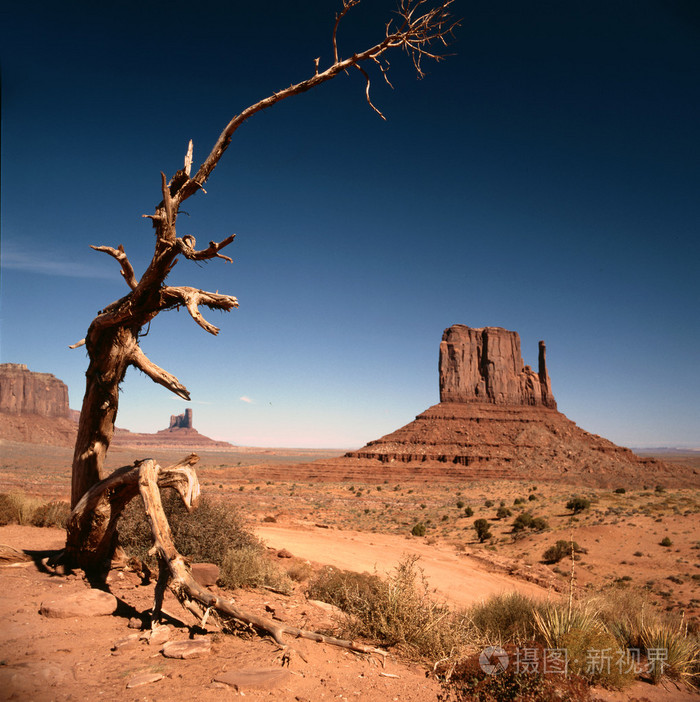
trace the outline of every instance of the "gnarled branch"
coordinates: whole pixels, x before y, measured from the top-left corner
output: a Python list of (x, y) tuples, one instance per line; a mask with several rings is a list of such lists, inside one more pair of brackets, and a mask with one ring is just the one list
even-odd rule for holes
[(177, 239), (176, 242), (179, 252), (189, 260), (207, 260), (213, 258), (220, 258), (232, 264), (234, 259), (219, 253), (219, 250), (227, 246), (232, 243), (236, 235), (234, 234), (219, 242), (210, 241), (207, 249), (199, 250), (195, 250), (196, 239), (190, 235)]
[(138, 344), (134, 344), (131, 349), (129, 355), (129, 362), (147, 375), (155, 382), (165, 387), (178, 396), (186, 400), (190, 400), (189, 390), (173, 375), (153, 363), (144, 353)]
[[(286, 98), (305, 92), (349, 69), (366, 61), (376, 62), (384, 53), (393, 48), (402, 48), (411, 58), (419, 77), (425, 76), (421, 64), (423, 57), (439, 61), (444, 57), (428, 48), (438, 41), (446, 46), (448, 38), (459, 23), (451, 18), (449, 9), (455, 0), (445, 0), (433, 8), (427, 0), (401, 0), (397, 12), (400, 22), (395, 25), (393, 20), (387, 23), (384, 39), (371, 47), (346, 59), (340, 59), (337, 47), (337, 32), (339, 23), (351, 8), (359, 3), (354, 0), (344, 0), (343, 9), (337, 17), (333, 32), (334, 61), (330, 67), (320, 73), (317, 64), (313, 76), (277, 92), (253, 104), (231, 119), (219, 136), (211, 151), (192, 178), (187, 181), (173, 197), (177, 207), (205, 183), (228, 147), (235, 132), (248, 118)], [(386, 76), (386, 69), (381, 72)], [(369, 100), (371, 106), (378, 112)]]
[(115, 258), (121, 264), (121, 274), (124, 278), (126, 282), (132, 290), (136, 288), (138, 283), (134, 270), (125, 253), (123, 246), (120, 244), (117, 249), (107, 246), (90, 246), (93, 250), (104, 252)]
[(206, 321), (199, 311), (199, 305), (203, 305), (213, 309), (228, 311), (239, 306), (237, 297), (209, 292), (186, 286), (176, 287), (167, 286), (162, 289), (161, 296), (165, 307), (171, 307), (177, 305), (184, 305), (196, 323), (206, 331), (214, 335), (218, 334), (219, 328)]
[[(363, 653), (386, 655), (385, 651), (358, 643), (327, 636), (318, 633), (284, 625), (280, 625), (266, 618), (241, 609), (217, 596), (197, 583), (194, 579), (187, 563), (175, 547), (168, 522), (163, 510), (159, 488), (162, 470), (153, 459), (140, 462), (138, 469), (139, 473), (138, 484), (153, 534), (155, 551), (158, 555), (159, 568), (168, 570), (166, 575), (160, 574), (159, 581), (167, 582), (168, 587), (188, 611), (198, 611), (191, 605), (195, 603), (204, 609), (214, 608), (221, 615), (255, 627), (267, 633), (279, 644), (285, 645), (283, 635), (323, 642)], [(156, 601), (154, 611), (158, 611), (160, 603)]]

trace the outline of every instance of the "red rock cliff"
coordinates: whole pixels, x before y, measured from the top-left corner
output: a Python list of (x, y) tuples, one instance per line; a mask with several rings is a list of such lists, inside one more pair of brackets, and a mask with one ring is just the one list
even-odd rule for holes
[(538, 372), (523, 364), (518, 333), (496, 327), (472, 328), (462, 325), (454, 325), (445, 330), (440, 347), (439, 373), (440, 377), (440, 402), (477, 402), (501, 405), (556, 407), (546, 366), (546, 348), (544, 342), (540, 341)]
[(33, 414), (48, 417), (69, 417), (68, 390), (66, 385), (52, 374), (31, 372), (24, 364), (5, 363), (0, 365), (0, 412), (15, 415)]

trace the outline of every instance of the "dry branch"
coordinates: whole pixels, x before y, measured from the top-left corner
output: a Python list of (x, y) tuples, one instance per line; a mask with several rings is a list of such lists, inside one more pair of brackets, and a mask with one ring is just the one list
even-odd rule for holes
[(132, 290), (136, 288), (137, 284), (137, 280), (135, 275), (134, 270), (125, 253), (123, 246), (120, 244), (117, 249), (107, 246), (97, 246), (91, 245), (91, 248), (95, 250), (107, 253), (115, 258), (121, 265), (121, 273), (127, 283)]
[[(174, 546), (168, 521), (163, 510), (160, 492), (162, 469), (152, 458), (138, 463), (138, 485), (151, 527), (154, 540), (154, 548), (158, 556), (160, 569), (166, 569), (166, 575), (159, 573), (159, 582), (166, 584), (183, 606), (203, 619), (208, 609), (214, 609), (225, 618), (231, 618), (269, 634), (278, 643), (285, 646), (284, 635), (326, 643), (362, 653), (386, 655), (386, 651), (352, 641), (344, 640), (297, 628), (278, 624), (266, 618), (243, 610), (215, 595), (194, 580), (187, 562)], [(159, 611), (162, 600), (162, 593), (158, 593), (154, 611)], [(194, 469), (189, 466), (181, 469), (189, 475), (194, 475)], [(186, 506), (190, 508), (191, 504), (183, 497)]]

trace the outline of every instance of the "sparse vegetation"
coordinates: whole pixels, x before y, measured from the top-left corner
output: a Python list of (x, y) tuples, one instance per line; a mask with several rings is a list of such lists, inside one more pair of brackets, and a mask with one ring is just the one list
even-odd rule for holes
[(68, 517), (70, 513), (70, 509), (67, 503), (59, 501), (44, 502), (36, 498), (30, 497), (20, 491), (9, 493), (0, 493), (0, 527), (9, 524), (30, 525), (42, 527), (54, 527), (65, 528)]
[(673, 544), (672, 540), (667, 536), (666, 536), (660, 541), (660, 545), (664, 546), (665, 547), (671, 547)]
[(591, 504), (589, 499), (582, 497), (575, 497), (566, 502), (566, 509), (571, 510), (575, 515), (585, 510), (589, 509)]
[(485, 519), (481, 518), (476, 520), (475, 520), (473, 525), (480, 543), (482, 543), (492, 537), (490, 530), (490, 523)]
[(576, 554), (587, 552), (575, 541), (557, 540), (554, 545), (545, 550), (542, 557), (544, 562), (550, 564), (557, 563), (567, 556), (570, 557), (574, 554), (574, 559)]
[(506, 507), (502, 506), (500, 507), (499, 507), (496, 513), (496, 517), (499, 519), (504, 519), (509, 517), (513, 515), (512, 514), (511, 510)]
[(412, 528), (411, 532), (413, 536), (421, 537), (425, 536), (426, 532), (426, 526), (423, 522), (418, 522)]

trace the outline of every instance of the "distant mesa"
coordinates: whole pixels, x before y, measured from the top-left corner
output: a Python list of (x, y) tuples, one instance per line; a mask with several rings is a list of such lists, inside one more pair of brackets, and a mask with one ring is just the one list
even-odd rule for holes
[[(6, 363), (0, 365), (0, 439), (61, 446), (72, 446), (75, 441), (80, 412), (69, 408), (68, 387), (52, 374), (31, 372), (25, 364)], [(231, 448), (232, 444), (213, 440), (200, 434), (193, 426), (193, 411), (187, 408), (183, 415), (171, 415), (169, 427), (154, 434), (133, 433), (127, 430), (116, 428), (112, 444), (118, 446), (161, 446), (169, 448), (180, 448), (184, 450), (208, 448)]]

